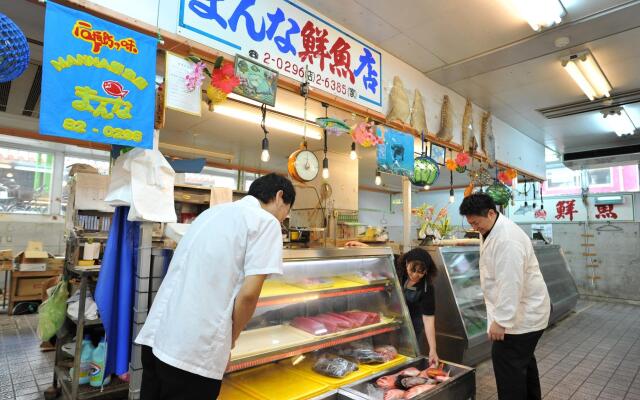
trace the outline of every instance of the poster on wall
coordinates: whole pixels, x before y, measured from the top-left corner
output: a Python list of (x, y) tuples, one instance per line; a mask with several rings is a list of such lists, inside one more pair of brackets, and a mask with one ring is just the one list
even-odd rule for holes
[(234, 88), (233, 92), (240, 95), (270, 106), (275, 106), (278, 78), (278, 72), (272, 69), (266, 67), (248, 58), (236, 54), (235, 65), (235, 75), (240, 79), (240, 84)]
[(89, 14), (68, 8), (48, 1), (46, 7), (43, 59), (41, 107), (40, 116), (40, 134), (134, 147), (153, 148), (156, 51), (157, 39), (147, 36), (95, 17)]
[(583, 222), (588, 221), (592, 223), (605, 222), (630, 221), (634, 220), (633, 195), (620, 195), (621, 199), (621, 204), (597, 204), (596, 200), (597, 196), (588, 196), (586, 205), (580, 196), (572, 197), (544, 198), (545, 210), (540, 210), (539, 206), (533, 209), (531, 199), (527, 203), (527, 208), (524, 201), (516, 201), (515, 206), (509, 206), (508, 210), (509, 218), (518, 223), (560, 223)]
[(201, 85), (197, 85), (191, 90), (187, 87), (186, 76), (192, 73), (196, 63), (167, 51), (166, 56), (165, 83), (165, 107), (186, 113), (199, 116), (201, 115), (202, 90)]
[(300, 81), (307, 80), (311, 86), (379, 112), (382, 112), (382, 56), (380, 51), (297, 2), (289, 0), (262, 1), (230, 0), (223, 1), (195, 0), (180, 0), (177, 34), (229, 54), (240, 54), (277, 71), (282, 75)]
[(410, 135), (391, 128), (379, 126), (377, 129), (377, 135), (383, 137), (384, 143), (377, 146), (377, 160), (378, 168), (381, 172), (405, 176), (412, 176), (414, 169), (414, 137)]

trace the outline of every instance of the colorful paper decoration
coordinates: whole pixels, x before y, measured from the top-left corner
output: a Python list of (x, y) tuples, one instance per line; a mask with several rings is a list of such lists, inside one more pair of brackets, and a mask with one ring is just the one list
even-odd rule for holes
[(376, 132), (375, 126), (373, 122), (360, 122), (351, 127), (351, 134), (353, 141), (362, 146), (366, 148), (384, 143), (383, 137), (377, 135)]
[(316, 123), (321, 127), (329, 133), (338, 136), (343, 133), (347, 133), (352, 129), (344, 121), (334, 118), (324, 117), (316, 118)]

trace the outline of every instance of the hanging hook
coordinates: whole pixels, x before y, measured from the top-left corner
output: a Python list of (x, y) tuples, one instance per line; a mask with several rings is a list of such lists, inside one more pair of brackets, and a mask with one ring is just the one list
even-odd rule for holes
[(261, 123), (261, 127), (265, 135), (265, 138), (268, 133), (268, 132), (266, 128), (266, 120), (267, 108), (265, 104), (262, 104), (260, 109), (261, 109), (262, 118)]

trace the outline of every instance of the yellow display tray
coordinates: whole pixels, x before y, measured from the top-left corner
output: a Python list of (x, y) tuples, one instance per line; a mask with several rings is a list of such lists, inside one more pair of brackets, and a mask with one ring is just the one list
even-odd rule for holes
[(259, 400), (302, 400), (311, 398), (319, 395), (331, 389), (329, 385), (325, 384), (313, 379), (295, 373), (289, 369), (277, 364), (270, 364), (230, 374), (224, 378), (235, 387)]
[(261, 299), (280, 296), (285, 296), (301, 294), (319, 293), (320, 292), (341, 289), (355, 288), (368, 285), (366, 282), (357, 282), (353, 280), (349, 280), (335, 277), (333, 277), (333, 285), (318, 289), (307, 289), (289, 284), (283, 281), (277, 280), (265, 280), (260, 296)]
[(392, 360), (388, 362), (380, 364), (361, 364), (360, 369), (364, 371), (368, 374), (376, 373), (396, 366), (401, 364), (408, 360), (408, 357), (403, 355), (399, 355)]
[(237, 388), (230, 383), (225, 379), (222, 384), (220, 393), (217, 400), (253, 400), (258, 399), (258, 398)]
[(275, 351), (300, 345), (306, 344), (314, 340), (316, 337), (306, 332), (288, 325), (278, 325), (269, 327), (255, 329), (241, 332), (240, 336), (236, 343), (236, 347), (231, 351), (231, 360), (248, 357), (260, 354), (266, 351)]
[(307, 357), (305, 360), (294, 366), (289, 364), (283, 363), (282, 366), (297, 374), (330, 386), (332, 388), (337, 388), (361, 379), (370, 374), (372, 372), (359, 367), (359, 370), (352, 372), (341, 378), (336, 378), (323, 375), (313, 371), (313, 367), (316, 361), (313, 357)]

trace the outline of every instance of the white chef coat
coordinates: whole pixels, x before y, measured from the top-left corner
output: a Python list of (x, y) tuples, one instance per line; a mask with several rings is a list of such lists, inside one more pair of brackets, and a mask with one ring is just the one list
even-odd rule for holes
[(522, 334), (542, 330), (547, 327), (550, 314), (550, 298), (530, 239), (519, 226), (504, 216), (500, 214), (493, 228), (487, 237), (482, 239), (480, 251), (480, 277), (487, 310), (487, 329), (494, 321), (506, 329), (505, 334)]
[(167, 364), (186, 371), (212, 379), (222, 379), (227, 365), (231, 348), (232, 332), (232, 313), (235, 299), (247, 275), (282, 274), (282, 239), (280, 223), (273, 215), (262, 209), (258, 200), (250, 195), (241, 200), (216, 206), (204, 212), (195, 220), (179, 243), (168, 270), (149, 313), (145, 324), (136, 339), (136, 343), (152, 347), (154, 356)]

